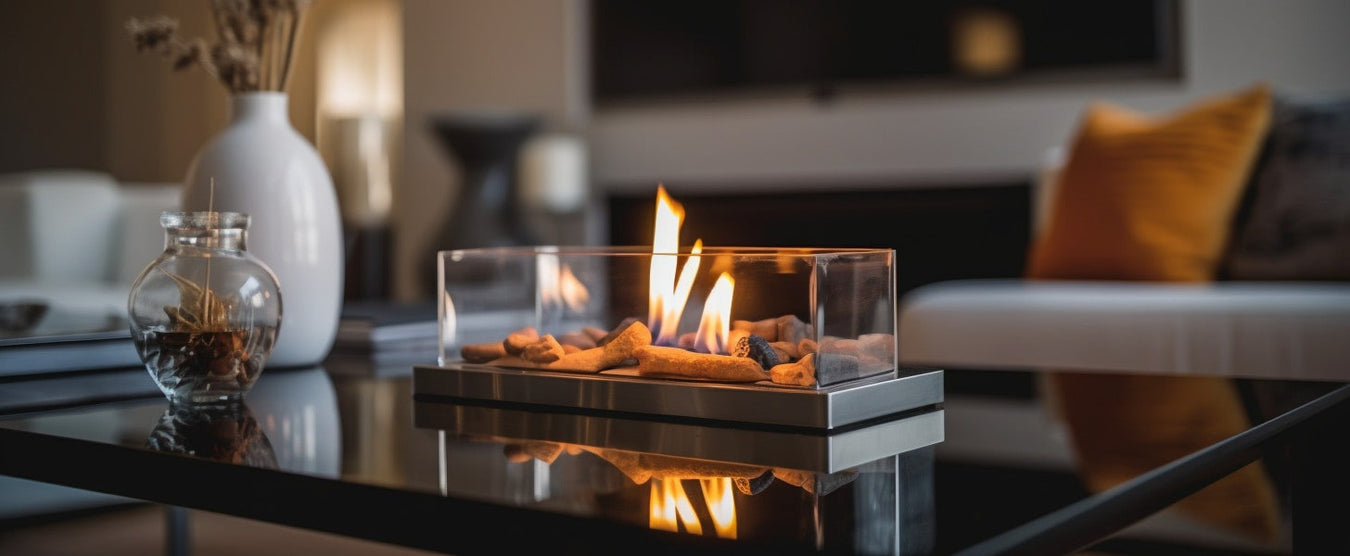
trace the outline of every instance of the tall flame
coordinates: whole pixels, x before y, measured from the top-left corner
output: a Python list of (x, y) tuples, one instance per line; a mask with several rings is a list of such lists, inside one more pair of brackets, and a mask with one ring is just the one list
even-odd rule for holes
[(658, 186), (651, 267), (649, 277), (649, 312), (648, 327), (654, 332), (654, 343), (661, 345), (675, 345), (677, 341), (678, 327), (698, 270), (702, 248), (701, 240), (696, 241), (687, 260), (676, 278), (676, 268), (678, 264), (679, 232), (685, 214), (682, 205), (672, 199), (666, 192), (663, 186)]
[[(703, 535), (703, 528), (698, 516), (679, 479), (666, 480), (655, 478), (650, 481), (649, 526), (653, 529), (678, 532), (682, 523), (687, 534)], [(712, 527), (717, 537), (737, 539), (737, 526), (733, 493), (733, 484), (730, 478), (699, 479), (706, 507), (712, 519)]]
[(727, 349), (727, 340), (729, 335), (731, 320), (731, 308), (734, 290), (734, 280), (729, 274), (724, 272), (718, 278), (705, 303), (699, 326), (695, 338), (695, 350), (704, 353), (725, 353)]

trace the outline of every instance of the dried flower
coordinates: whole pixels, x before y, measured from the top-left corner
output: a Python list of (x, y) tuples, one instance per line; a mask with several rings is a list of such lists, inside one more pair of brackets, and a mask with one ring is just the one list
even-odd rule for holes
[(214, 65), (207, 55), (208, 49), (204, 40), (199, 38), (196, 38), (174, 53), (173, 62), (173, 70), (180, 71), (189, 67), (194, 64), (202, 64), (205, 66), (209, 66), (208, 73), (215, 74)]
[(224, 331), (229, 329), (228, 315), (234, 310), (237, 300), (229, 298), (223, 299), (213, 291), (186, 278), (159, 267), (158, 268), (178, 286), (180, 294), (180, 306), (168, 306), (163, 308), (170, 321), (170, 327), (173, 331), (197, 333), (215, 331)]
[(256, 10), (252, 0), (213, 0), (218, 27), (223, 22), (227, 31), (224, 37), (226, 41), (241, 44), (254, 44), (258, 39), (261, 14)]
[(138, 52), (154, 51), (169, 60), (174, 71), (198, 66), (221, 82), (233, 93), (263, 90), (286, 90), (301, 17), (311, 1), (307, 0), (210, 0), (218, 42), (210, 45), (203, 39), (181, 40), (178, 36), (178, 21), (164, 16), (129, 20), (127, 26)]
[(211, 61), (215, 65), (218, 78), (232, 91), (242, 91), (257, 90), (257, 68), (258, 62), (254, 55), (239, 44), (218, 44), (212, 49)]
[(138, 52), (160, 49), (174, 40), (178, 25), (177, 20), (164, 16), (156, 16), (151, 18), (139, 19), (133, 18), (127, 22), (126, 28), (132, 37)]

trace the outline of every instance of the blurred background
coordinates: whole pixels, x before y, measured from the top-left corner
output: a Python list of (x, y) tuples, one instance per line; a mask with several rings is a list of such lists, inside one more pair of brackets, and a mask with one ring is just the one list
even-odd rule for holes
[[(430, 298), (425, 275), (432, 252), (454, 242), (454, 204), (463, 197), (464, 162), (437, 133), (437, 122), (528, 122), (528, 132), (514, 152), (513, 214), (521, 217), (504, 242), (639, 244), (651, 240), (642, 225), (658, 182), (689, 207), (688, 233), (712, 243), (886, 246), (900, 250), (902, 289), (944, 278), (1021, 275), (1028, 233), (1028, 186), (1051, 149), (1066, 142), (1086, 104), (1104, 99), (1144, 111), (1168, 111), (1201, 97), (1266, 80), (1278, 91), (1315, 94), (1350, 90), (1350, 37), (1339, 26), (1350, 19), (1350, 5), (1336, 0), (1077, 2), (957, 0), (925, 3), (737, 0), (633, 3), (609, 0), (316, 0), (307, 16), (290, 91), (291, 122), (322, 152), (337, 185), (348, 237), (348, 297)], [(164, 14), (179, 18), (183, 34), (210, 36), (209, 3), (172, 0), (54, 0), (8, 4), (15, 25), (0, 51), (6, 86), (0, 89), (0, 173), (55, 167), (104, 171), (120, 182), (180, 183), (194, 153), (228, 121), (226, 90), (199, 71), (169, 72), (163, 59), (136, 53), (123, 26), (133, 16)]]
[[(313, 0), (303, 24), (289, 90), (290, 123), (320, 151), (335, 182), (346, 236), (346, 299), (430, 300), (436, 249), (512, 243), (626, 245), (650, 243), (654, 192), (660, 182), (687, 208), (684, 244), (699, 236), (709, 245), (881, 247), (897, 249), (898, 294), (940, 280), (1023, 276), (1032, 227), (1033, 186), (1092, 102), (1105, 101), (1159, 114), (1264, 80), (1278, 94), (1316, 96), (1350, 94), (1350, 2), (1337, 0), (935, 0), (922, 2), (797, 0)], [(200, 70), (173, 72), (155, 55), (137, 53), (124, 26), (129, 18), (160, 14), (178, 18), (183, 36), (212, 36), (210, 0), (18, 0), (4, 3), (11, 24), (0, 40), (0, 175), (39, 170), (79, 170), (107, 174), (125, 190), (170, 192), (180, 188), (194, 154), (229, 122), (228, 92)], [(944, 516), (990, 503), (985, 488), (1046, 504), (1000, 522), (981, 514), (940, 521), (944, 535), (988, 534), (1056, 507), (1046, 489), (1082, 497), (1063, 439), (1032, 406), (1038, 387), (1029, 373), (948, 373), (946, 387), (950, 398), (1014, 399), (1013, 412), (986, 404), (951, 412), (939, 479)], [(129, 257), (123, 285), (159, 250), (162, 232), (150, 216), (138, 219), (149, 248)], [(370, 404), (374, 413), (404, 416), (408, 400), (389, 391)], [(483, 198), (485, 168), (506, 168), (507, 187)], [(377, 477), (399, 467), (377, 454), (343, 454), (378, 462)], [(1022, 474), (1005, 474), (962, 462), (1016, 467)], [(127, 286), (113, 284), (111, 296), (120, 311)], [(24, 261), (0, 260), (1, 279)], [(239, 525), (232, 521), (214, 527), (228, 538)]]

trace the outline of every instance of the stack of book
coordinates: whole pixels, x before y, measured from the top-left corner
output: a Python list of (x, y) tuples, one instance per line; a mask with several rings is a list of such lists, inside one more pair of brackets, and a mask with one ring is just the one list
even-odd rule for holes
[(346, 374), (356, 372), (381, 374), (410, 373), (413, 364), (435, 364), (438, 354), (438, 316), (434, 303), (348, 302), (344, 305), (333, 351), (324, 363), (325, 368), (332, 372)]

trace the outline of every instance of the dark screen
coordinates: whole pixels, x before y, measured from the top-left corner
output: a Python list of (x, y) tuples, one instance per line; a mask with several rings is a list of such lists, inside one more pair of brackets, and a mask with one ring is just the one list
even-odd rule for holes
[[(592, 3), (593, 61), (593, 89), (597, 102), (660, 96), (674, 96), (791, 86), (821, 92), (844, 84), (971, 81), (977, 82), (1090, 73), (1094, 75), (1176, 75), (1176, 10), (1175, 1), (1104, 0), (902, 1), (757, 0), (596, 0)], [(1017, 62), (1002, 72), (976, 74), (962, 68), (954, 56), (954, 35), (972, 13), (994, 14), (1014, 32)]]

